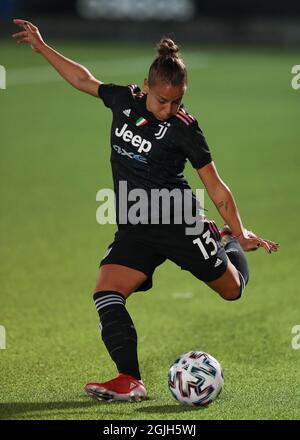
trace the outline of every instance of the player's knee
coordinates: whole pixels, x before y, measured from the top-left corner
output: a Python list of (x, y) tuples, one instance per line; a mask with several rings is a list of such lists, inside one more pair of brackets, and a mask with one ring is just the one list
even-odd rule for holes
[(223, 297), (222, 298), (228, 301), (235, 301), (241, 298), (242, 292), (241, 287), (240, 285), (236, 285), (232, 287), (228, 289), (219, 294)]
[(234, 277), (236, 278), (229, 280), (231, 281), (225, 285), (227, 286), (223, 288), (221, 292), (219, 292), (223, 299), (230, 301), (234, 301), (240, 299), (247, 283), (248, 281), (248, 277), (245, 282), (245, 279), (242, 274), (238, 271), (238, 277)]
[(235, 301), (241, 298), (241, 293), (240, 291), (236, 292), (237, 291), (232, 291), (230, 292), (226, 292), (226, 293), (221, 295), (223, 299), (227, 300), (228, 301)]
[(127, 287), (120, 284), (109, 284), (97, 283), (93, 295), (97, 292), (100, 293), (106, 293), (109, 291), (117, 292), (119, 293), (126, 298), (132, 293), (130, 289), (127, 288)]

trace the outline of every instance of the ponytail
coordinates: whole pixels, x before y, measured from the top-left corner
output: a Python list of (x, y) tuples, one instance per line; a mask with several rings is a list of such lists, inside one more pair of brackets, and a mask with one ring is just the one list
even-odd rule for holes
[(168, 38), (163, 38), (157, 46), (158, 54), (157, 58), (153, 62), (150, 67), (148, 77), (149, 85), (153, 86), (157, 80), (162, 81), (172, 85), (173, 86), (177, 86), (183, 84), (187, 84), (187, 73), (186, 68), (182, 59), (181, 58), (179, 48), (172, 39)]

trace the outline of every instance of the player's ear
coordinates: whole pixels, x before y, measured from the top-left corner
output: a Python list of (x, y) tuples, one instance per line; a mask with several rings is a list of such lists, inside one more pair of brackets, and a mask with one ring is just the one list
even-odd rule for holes
[(149, 91), (149, 83), (147, 79), (145, 77), (144, 81), (143, 85), (144, 83), (144, 90), (147, 94)]

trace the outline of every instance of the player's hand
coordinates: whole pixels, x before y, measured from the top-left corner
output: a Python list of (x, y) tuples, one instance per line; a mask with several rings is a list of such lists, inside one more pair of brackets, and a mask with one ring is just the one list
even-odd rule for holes
[(268, 253), (277, 252), (278, 248), (279, 248), (279, 244), (272, 241), (261, 238), (256, 236), (256, 234), (250, 231), (244, 230), (244, 234), (242, 236), (238, 237), (238, 239), (244, 251), (254, 251), (260, 248), (261, 247), (265, 249)]
[(30, 45), (35, 52), (40, 52), (42, 47), (46, 45), (40, 33), (38, 28), (34, 25), (26, 20), (18, 19), (14, 19), (13, 22), (17, 25), (21, 27), (23, 31), (13, 34), (12, 36), (16, 41), (17, 44), (26, 43)]

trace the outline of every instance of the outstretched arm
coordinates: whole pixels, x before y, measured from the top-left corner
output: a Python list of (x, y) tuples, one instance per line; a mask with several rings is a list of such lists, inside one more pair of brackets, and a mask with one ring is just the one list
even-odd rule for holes
[(233, 196), (230, 190), (220, 177), (213, 162), (212, 162), (202, 168), (198, 169), (198, 173), (203, 183), (204, 184), (211, 199), (214, 203), (223, 219), (230, 227), (234, 236), (238, 239), (242, 247), (246, 251), (256, 250), (259, 246), (263, 247), (270, 253), (278, 250), (279, 245), (269, 240), (266, 240), (258, 237), (253, 233), (246, 230), (243, 225)]
[(20, 19), (14, 19), (14, 23), (23, 29), (23, 31), (13, 34), (12, 37), (17, 40), (17, 44), (26, 43), (30, 45), (33, 50), (41, 54), (57, 71), (60, 75), (74, 87), (93, 96), (98, 96), (98, 89), (101, 82), (95, 78), (93, 76), (85, 67), (65, 57), (53, 49), (45, 43), (40, 33), (38, 28), (28, 21)]

